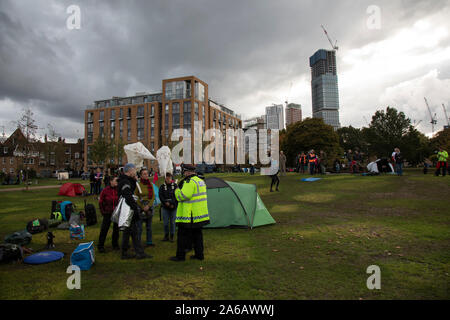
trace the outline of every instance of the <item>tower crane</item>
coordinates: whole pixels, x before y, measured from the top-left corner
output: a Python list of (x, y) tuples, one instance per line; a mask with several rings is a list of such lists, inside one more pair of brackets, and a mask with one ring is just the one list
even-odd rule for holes
[(447, 126), (450, 127), (450, 120), (447, 114), (446, 109), (444, 104), (442, 104), (443, 110), (444, 110), (445, 118), (447, 122)]
[(414, 120), (413, 128), (415, 129), (422, 121), (423, 120), (420, 120), (416, 122), (416, 120)]
[(425, 96), (424, 98), (425, 102), (431, 118), (431, 121), (430, 122), (432, 126), (432, 134), (434, 134), (434, 125), (438, 124), (437, 123), (436, 116), (436, 113), (433, 118), (433, 116), (427, 100)]
[(288, 101), (290, 97), (293, 83), (291, 81), (290, 85), (289, 92), (285, 102), (287, 108), (288, 104)]
[(323, 29), (326, 36), (331, 45), (334, 50), (338, 50), (340, 48), (337, 45), (337, 39), (335, 42), (333, 46), (333, 42), (332, 40), (328, 34), (328, 33), (323, 25), (321, 25), (322, 29)]

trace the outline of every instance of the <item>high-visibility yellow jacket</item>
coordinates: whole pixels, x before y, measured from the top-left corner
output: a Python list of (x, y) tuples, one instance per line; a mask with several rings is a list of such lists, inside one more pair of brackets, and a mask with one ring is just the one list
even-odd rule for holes
[(208, 211), (207, 200), (207, 194), (206, 183), (198, 177), (194, 175), (194, 176), (187, 178), (183, 184), (181, 189), (179, 188), (175, 190), (175, 196), (178, 202), (176, 218), (176, 223), (190, 224), (191, 222), (194, 224), (208, 224), (210, 220)]
[(447, 150), (446, 152), (445, 150), (441, 152), (438, 152), (437, 157), (438, 157), (438, 161), (443, 162), (447, 162), (448, 156)]

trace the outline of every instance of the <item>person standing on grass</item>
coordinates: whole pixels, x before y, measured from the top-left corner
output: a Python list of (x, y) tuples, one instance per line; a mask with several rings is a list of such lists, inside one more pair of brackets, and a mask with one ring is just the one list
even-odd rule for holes
[(179, 188), (175, 190), (175, 196), (178, 202), (176, 218), (176, 222), (178, 226), (177, 243), (177, 249), (176, 256), (169, 258), (173, 261), (185, 261), (186, 252), (190, 250), (193, 245), (195, 254), (190, 259), (204, 260), (204, 251), (202, 229), (203, 226), (210, 223), (207, 201), (207, 194), (206, 183), (195, 174), (196, 167), (192, 165), (183, 165), (183, 173), (185, 178), (180, 181)]
[(95, 194), (98, 195), (100, 194), (100, 192), (103, 176), (102, 171), (98, 166), (95, 176)]
[[(274, 192), (273, 191), (272, 189), (275, 184), (276, 187), (276, 191), (279, 191), (279, 186), (280, 180), (278, 176), (279, 172), (280, 172), (278, 164), (276, 160), (272, 158), (271, 159), (271, 173), (270, 178), (271, 176), (271, 181), (270, 192)], [(271, 157), (270, 152), (269, 152), (268, 156)]]
[(283, 152), (284, 151), (280, 151), (280, 159), (279, 157), (280, 163), (280, 167), (281, 175), (284, 176), (286, 175), (286, 157)]
[(137, 203), (139, 207), (140, 211), (140, 217), (138, 225), (139, 227), (139, 239), (140, 243), (143, 230), (143, 225), (145, 221), (146, 227), (146, 247), (153, 247), (155, 246), (152, 240), (152, 225), (153, 211), (152, 207), (154, 200), (153, 184), (149, 178), (149, 173), (147, 169), (142, 169), (140, 172), (140, 178), (136, 185), (135, 194), (137, 197)]
[[(133, 214), (130, 226), (124, 229), (122, 237), (122, 244), (121, 248), (122, 252), (121, 258), (126, 259), (135, 258), (140, 259), (151, 258), (152, 256), (145, 254), (144, 250), (141, 244), (138, 232), (139, 230), (139, 207), (134, 197), (134, 193), (136, 188), (136, 165), (129, 163), (124, 166), (123, 170), (124, 174), (119, 177), (118, 186), (118, 196), (124, 198), (126, 203), (133, 212)], [(128, 254), (130, 236), (131, 236), (136, 256), (132, 256)]]
[(313, 175), (315, 174), (316, 165), (317, 157), (315, 153), (314, 149), (313, 149), (308, 153), (307, 160), (309, 163), (310, 174)]
[[(171, 173), (167, 171), (164, 183), (160, 186), (159, 191), (159, 196), (161, 203), (163, 220), (164, 230), (164, 237), (162, 241), (169, 241), (173, 242), (175, 230), (176, 222), (175, 224), (178, 203), (175, 195), (175, 191), (178, 187), (173, 178)], [(170, 238), (168, 237), (170, 233)]]
[(441, 169), (442, 167), (442, 176), (445, 177), (446, 175), (447, 168), (448, 164), (447, 165), (448, 156), (448, 152), (441, 147), (439, 147), (439, 151), (437, 155), (437, 159), (438, 161), (435, 174), (437, 176), (441, 175), (440, 174)]
[(396, 172), (398, 176), (402, 176), (403, 170), (403, 157), (401, 153), (399, 148), (395, 148), (393, 153), (391, 157), (393, 162), (395, 166), (395, 172)]
[[(118, 203), (118, 194), (117, 190), (118, 182), (118, 178), (114, 177), (110, 182), (110, 184), (101, 192), (99, 201), (99, 205), (100, 211), (103, 217), (99, 238), (98, 249), (100, 253), (104, 253), (105, 251), (104, 245), (107, 234), (111, 224), (111, 220), (112, 214)], [(113, 250), (119, 250), (119, 229), (118, 224), (113, 222), (113, 227), (112, 242)]]

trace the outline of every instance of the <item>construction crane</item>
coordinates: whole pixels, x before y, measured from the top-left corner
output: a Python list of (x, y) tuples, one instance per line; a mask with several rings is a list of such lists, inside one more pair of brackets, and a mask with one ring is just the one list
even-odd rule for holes
[(413, 128), (415, 129), (422, 121), (423, 120), (419, 120), (416, 124), (416, 120), (414, 120), (414, 123)]
[(323, 29), (326, 36), (331, 45), (334, 50), (338, 50), (340, 48), (337, 45), (337, 39), (335, 42), (333, 46), (333, 42), (332, 40), (328, 34), (328, 33), (323, 25), (321, 25), (322, 29)]
[(444, 110), (445, 118), (447, 122), (447, 127), (450, 127), (450, 120), (447, 114), (446, 109), (444, 104), (442, 104), (443, 110)]
[(289, 92), (285, 102), (287, 108), (288, 104), (288, 101), (290, 97), (293, 84), (291, 81), (290, 85)]
[(432, 126), (432, 134), (434, 134), (434, 125), (438, 124), (437, 123), (436, 116), (436, 113), (433, 118), (433, 116), (427, 100), (425, 96), (424, 98), (425, 102), (429, 112), (430, 118), (431, 116), (431, 120), (430, 122)]

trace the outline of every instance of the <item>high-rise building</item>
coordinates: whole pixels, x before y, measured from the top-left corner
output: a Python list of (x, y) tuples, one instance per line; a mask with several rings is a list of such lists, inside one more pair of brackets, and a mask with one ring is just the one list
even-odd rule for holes
[[(185, 128), (191, 132), (192, 146), (194, 142), (194, 121), (202, 121), (203, 131), (210, 128), (219, 129), (225, 134), (226, 129), (235, 129), (242, 128), (242, 122), (239, 116), (228, 108), (208, 98), (208, 84), (193, 76), (162, 80), (162, 91), (158, 93), (149, 93), (141, 92), (129, 97), (113, 97), (109, 99), (96, 101), (85, 112), (85, 169), (107, 165), (120, 166), (127, 162), (125, 156), (110, 157), (109, 163), (95, 163), (90, 156), (92, 146), (99, 137), (118, 143), (126, 144), (141, 142), (154, 154), (161, 146), (166, 145), (172, 148), (175, 143), (170, 140), (173, 129)], [(156, 162), (146, 161), (145, 166), (156, 168)], [(194, 147), (191, 151), (191, 158), (193, 162)]]
[(302, 114), (301, 105), (299, 104), (289, 103), (286, 107), (286, 127), (297, 122), (298, 122), (302, 121)]
[(310, 62), (312, 81), (311, 79), (312, 99), (312, 106), (313, 118), (322, 118), (326, 124), (333, 126), (336, 129), (340, 127), (339, 116), (339, 101), (338, 84), (336, 64), (336, 52), (333, 50), (326, 50), (322, 49), (317, 51), (314, 55), (310, 57)]
[(266, 107), (266, 129), (276, 129), (280, 130), (284, 129), (284, 110), (283, 105), (274, 105)]

